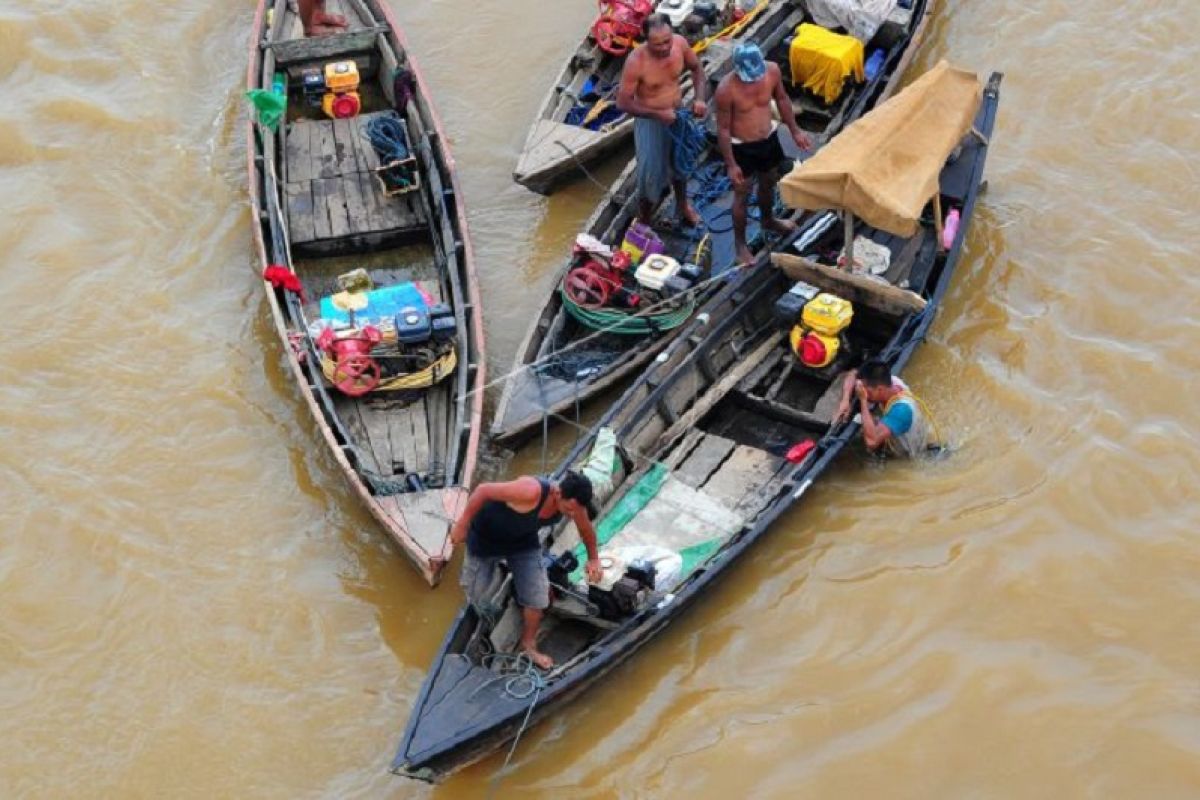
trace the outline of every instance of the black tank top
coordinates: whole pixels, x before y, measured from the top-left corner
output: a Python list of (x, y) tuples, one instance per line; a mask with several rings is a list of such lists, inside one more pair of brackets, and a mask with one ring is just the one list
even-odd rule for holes
[(539, 513), (549, 493), (550, 485), (548, 481), (538, 478), (541, 489), (539, 499), (533, 510), (525, 513), (514, 511), (507, 503), (496, 501), (487, 501), (472, 521), (468, 537), (468, 551), (473, 555), (483, 557), (501, 557), (541, 547), (538, 533), (541, 528), (555, 524), (562, 518), (561, 512), (548, 519), (539, 519)]

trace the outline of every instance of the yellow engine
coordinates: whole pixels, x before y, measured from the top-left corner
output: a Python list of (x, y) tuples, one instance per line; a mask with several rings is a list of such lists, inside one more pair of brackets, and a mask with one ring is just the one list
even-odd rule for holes
[(361, 111), (361, 100), (357, 90), (360, 85), (360, 76), (356, 62), (352, 60), (326, 63), (324, 74), (327, 91), (322, 98), (322, 109), (327, 116), (334, 119), (344, 119), (356, 116)]
[(812, 368), (822, 368), (833, 362), (839, 352), (841, 334), (851, 323), (853, 316), (853, 306), (849, 301), (828, 293), (820, 293), (804, 306), (801, 316), (801, 321), (792, 328), (789, 339), (793, 351), (802, 363)]

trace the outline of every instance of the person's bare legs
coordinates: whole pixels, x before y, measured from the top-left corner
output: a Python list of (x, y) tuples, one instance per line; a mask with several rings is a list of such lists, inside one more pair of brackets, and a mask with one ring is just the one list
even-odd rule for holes
[(297, 0), (300, 19), (306, 36), (319, 36), (339, 33), (349, 25), (343, 16), (327, 14), (324, 10), (325, 0)]
[(701, 221), (700, 213), (688, 202), (686, 179), (677, 179), (672, 182), (676, 208), (681, 222), (689, 226), (697, 226)]
[(642, 197), (639, 202), (638, 220), (647, 226), (651, 225), (656, 204), (649, 200), (648, 198)]
[(782, 235), (790, 234), (796, 230), (796, 225), (789, 221), (777, 219), (774, 215), (774, 201), (775, 189), (780, 177), (778, 169), (760, 174), (759, 179), (758, 201), (761, 214), (761, 222), (764, 229)]
[(731, 212), (737, 264), (741, 266), (748, 266), (753, 263), (754, 258), (746, 243), (747, 210), (747, 202), (752, 180), (748, 177), (740, 188), (735, 188)]
[(528, 656), (534, 665), (542, 669), (550, 669), (553, 665), (553, 659), (548, 655), (538, 650), (536, 645), (537, 634), (543, 614), (543, 610), (532, 608), (522, 608), (523, 620), (523, 631), (520, 643), (521, 651)]

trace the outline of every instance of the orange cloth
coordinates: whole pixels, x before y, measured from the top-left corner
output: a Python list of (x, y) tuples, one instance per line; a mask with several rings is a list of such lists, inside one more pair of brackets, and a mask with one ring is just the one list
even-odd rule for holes
[(837, 34), (817, 25), (805, 23), (799, 26), (790, 47), (789, 56), (793, 84), (799, 84), (823, 98), (826, 103), (831, 103), (840, 97), (846, 76), (852, 76), (860, 83), (865, 79), (863, 43), (851, 36)]

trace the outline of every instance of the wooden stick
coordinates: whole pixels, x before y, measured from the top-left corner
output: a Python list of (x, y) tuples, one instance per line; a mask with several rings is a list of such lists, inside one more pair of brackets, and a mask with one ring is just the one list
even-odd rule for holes
[(854, 303), (866, 306), (893, 317), (902, 317), (909, 313), (918, 313), (926, 307), (927, 301), (915, 293), (880, 281), (839, 270), (802, 257), (774, 252), (771, 257), (772, 263), (783, 271), (788, 278), (807, 282), (834, 293)]
[(844, 219), (845, 235), (844, 268), (847, 272), (853, 272), (853, 257), (854, 220), (852, 212), (848, 210), (844, 210), (843, 215)]

